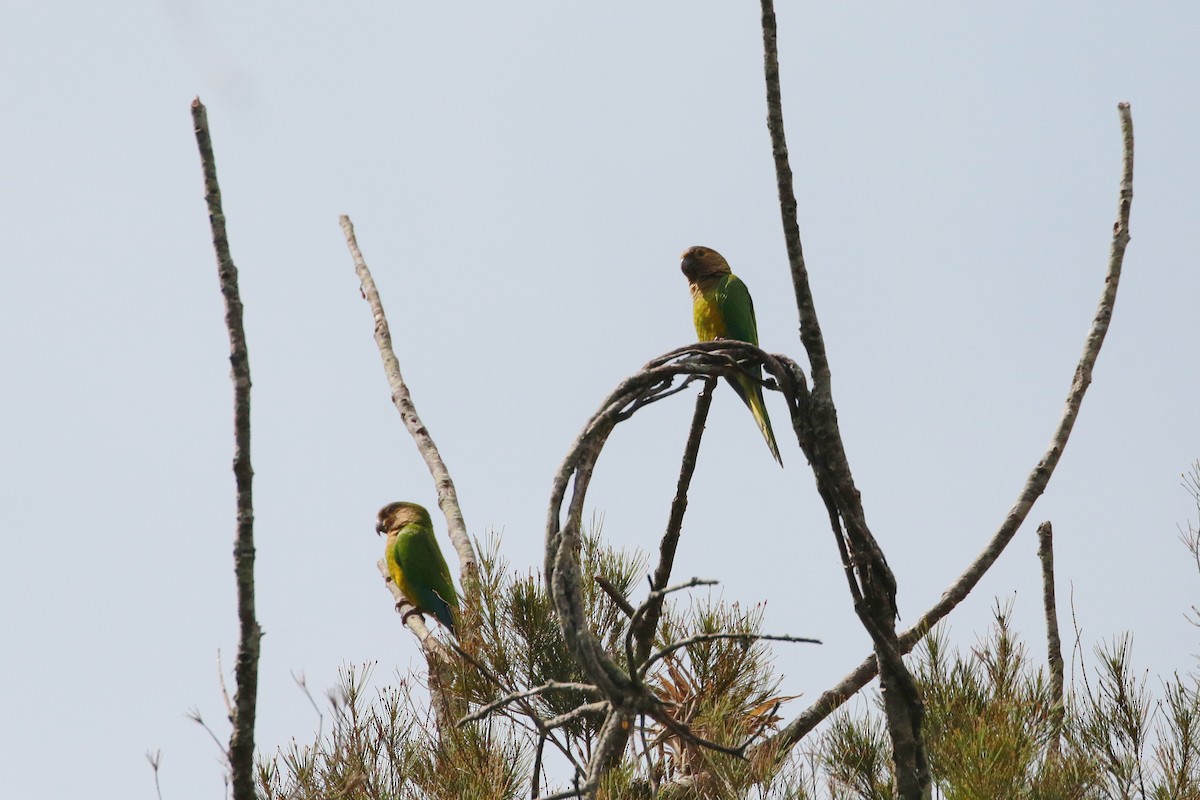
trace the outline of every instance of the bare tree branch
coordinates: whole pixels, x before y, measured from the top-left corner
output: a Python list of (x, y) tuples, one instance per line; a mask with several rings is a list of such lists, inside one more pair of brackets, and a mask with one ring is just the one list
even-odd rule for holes
[(777, 179), (777, 186), (784, 236), (800, 322), (800, 337), (808, 355), (814, 388), (829, 385), (830, 370), (805, 263), (797, 218), (797, 207), (783, 121), (777, 42), (777, 31), (773, 0), (761, 0), (764, 49), (764, 72), (767, 92), (768, 124)]
[(539, 686), (524, 690), (513, 692), (480, 707), (475, 711), (459, 720), (460, 724), (483, 719), (496, 710), (520, 700), (536, 696), (551, 691), (572, 691), (590, 694), (596, 694), (596, 688), (590, 684), (572, 682), (550, 681)]
[(905, 800), (918, 800), (929, 797), (931, 782), (921, 729), (925, 710), (917, 687), (902, 660), (896, 632), (896, 582), (883, 553), (869, 529), (840, 435), (831, 385), (831, 372), (804, 260), (797, 218), (797, 208), (783, 122), (775, 14), (772, 0), (761, 0), (768, 127), (771, 139), (784, 236), (800, 322), (800, 337), (809, 358), (813, 385), (808, 420), (802, 424), (793, 415), (794, 427), (817, 478), (819, 491), (829, 511), (833, 533), (838, 542), (856, 612), (875, 645), (888, 728), (892, 743), (899, 796)]
[(576, 785), (575, 788), (554, 794), (541, 796), (534, 800), (567, 800), (570, 798), (590, 796), (598, 787), (598, 780)]
[(146, 752), (146, 757), (152, 768), (154, 776), (155, 787), (157, 800), (162, 800), (162, 795), (159, 775), (162, 759), (162, 751), (159, 749), (153, 752), (149, 751)]
[[(1113, 227), (1113, 235), (1102, 297), (1091, 325), (1059, 423), (1044, 454), (1029, 476), (1017, 500), (996, 532), (980, 554), (959, 578), (950, 585), (936, 604), (899, 637), (900, 653), (909, 653), (925, 634), (964, 599), (998, 558), (1023, 523), (1037, 498), (1044, 492), (1069, 438), (1091, 379), (1093, 369), (1104, 341), (1112, 315), (1121, 274), (1125, 250), (1129, 240), (1129, 218), (1132, 198), (1134, 138), (1129, 103), (1120, 103), (1118, 107), (1122, 131), (1123, 153), (1117, 220)], [(868, 658), (836, 685), (822, 694), (814, 704), (768, 741), (786, 749), (792, 746), (850, 697), (865, 686), (878, 673), (874, 658)]]
[[(621, 383), (586, 424), (555, 475), (548, 514), (546, 540), (546, 573), (565, 642), (570, 652), (608, 703), (608, 715), (598, 735), (586, 772), (588, 785), (595, 785), (599, 777), (620, 757), (637, 715), (646, 713), (666, 726), (679, 725), (662, 707), (658, 699), (638, 680), (634, 664), (626, 673), (596, 639), (587, 622), (580, 573), (581, 521), (587, 489), (600, 451), (616, 425), (651, 398), (669, 396), (675, 378), (700, 376), (711, 378), (740, 374), (745, 365), (762, 366), (774, 379), (792, 407), (804, 404), (794, 394), (805, 386), (791, 377), (800, 368), (782, 356), (769, 355), (751, 344), (726, 339), (679, 348), (651, 361), (640, 371)], [(696, 579), (681, 585), (654, 590), (631, 619), (630, 629), (637, 629), (640, 617), (666, 593), (704, 583)], [(634, 661), (631, 639), (626, 637), (626, 661)], [(693, 737), (698, 745), (709, 746), (704, 740)]]
[(823, 644), (819, 639), (786, 635), (755, 634), (747, 633), (706, 633), (691, 636), (675, 641), (649, 656), (641, 665), (640, 672), (644, 675), (654, 663), (678, 650), (700, 642), (723, 640), (734, 640), (746, 642), (761, 641), (774, 641), (794, 643)]
[[(649, 583), (652, 593), (665, 588), (670, 580), (675, 555), (688, 502), (688, 492), (695, 467), (716, 380), (709, 378), (697, 399), (696, 405), (681, 465), (676, 493), (671, 506), (667, 527), (660, 544), (660, 556), (658, 565)], [(638, 665), (646, 660), (661, 615), (663, 604), (660, 596), (648, 606), (638, 625), (630, 629), (636, 643), (633, 663), (628, 664), (629, 670), (636, 670)]]
[(375, 339), (379, 348), (393, 401), (428, 468), (434, 481), (440, 507), (447, 521), (448, 534), (459, 556), (461, 581), (465, 591), (470, 593), (477, 577), (477, 558), (467, 530), (451, 476), (427, 428), (418, 415), (409, 390), (402, 376), (398, 360), (395, 354), (388, 324), (377, 287), (357, 243), (353, 225), (348, 215), (342, 215), (339, 219), (366, 299), (370, 306), (375, 323)]
[(555, 729), (588, 715), (606, 712), (610, 707), (609, 701), (599, 701), (582, 705), (562, 714), (542, 721), (543, 725), (548, 729)]
[(237, 270), (231, 257), (206, 110), (197, 96), (190, 107), (202, 164), (206, 197), (222, 295), (225, 302), (225, 317), (231, 345), (231, 370), (234, 389), (235, 452), (233, 466), (237, 489), (237, 529), (234, 552), (240, 634), (235, 670), (236, 688), (229, 754), (234, 800), (254, 800), (254, 737), (261, 630), (255, 614), (252, 481), (253, 473), (250, 457), (250, 372)]
[(1064, 715), (1064, 666), (1056, 607), (1053, 547), (1053, 532), (1051, 522), (1045, 521), (1039, 525), (1037, 532), (1039, 541), (1038, 554), (1042, 566), (1044, 611), (1047, 625), (1048, 666), (1050, 671), (1050, 692), (1054, 705), (1051, 711), (1051, 739), (1048, 746), (1048, 756), (1056, 761), (1059, 756)]
[(594, 582), (601, 588), (610, 599), (622, 612), (628, 618), (632, 618), (636, 612), (634, 608), (613, 583), (597, 572), (593, 577)]

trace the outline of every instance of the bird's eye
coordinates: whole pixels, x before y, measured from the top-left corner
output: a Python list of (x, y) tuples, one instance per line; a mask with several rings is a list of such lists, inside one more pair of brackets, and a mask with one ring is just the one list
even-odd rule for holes
[(702, 247), (696, 247), (693, 254), (697, 257), (703, 257), (707, 254), (707, 250)]

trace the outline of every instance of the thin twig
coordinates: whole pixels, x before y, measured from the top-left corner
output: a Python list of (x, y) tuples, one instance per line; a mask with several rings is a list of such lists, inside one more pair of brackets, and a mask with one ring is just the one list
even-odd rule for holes
[(646, 765), (646, 773), (649, 779), (651, 791), (651, 797), (657, 797), (659, 792), (660, 786), (659, 776), (652, 753), (652, 749), (646, 735), (647, 726), (646, 721), (646, 715), (642, 714), (638, 730), (642, 748), (642, 756)]
[[(1077, 366), (1060, 420), (1045, 452), (1030, 474), (1016, 501), (1003, 522), (979, 555), (959, 578), (950, 585), (938, 601), (911, 627), (899, 636), (900, 652), (906, 654), (941, 620), (963, 600), (995, 562), (1023, 523), (1037, 498), (1044, 492), (1069, 438), (1091, 379), (1092, 371), (1104, 341), (1113, 312), (1126, 246), (1129, 240), (1129, 218), (1132, 195), (1134, 141), (1129, 103), (1120, 103), (1118, 107), (1121, 123), (1123, 147), (1122, 172), (1117, 220), (1113, 227), (1113, 237), (1102, 296), (1087, 336), (1083, 353)], [(767, 742), (788, 749), (877, 675), (877, 666), (874, 657), (869, 657)]]
[(482, 706), (474, 712), (461, 718), (459, 725), (483, 719), (494, 711), (517, 701), (540, 695), (550, 691), (575, 691), (587, 694), (593, 694), (597, 692), (596, 687), (590, 684), (571, 682), (550, 681), (539, 686), (524, 690), (513, 692)]
[(656, 709), (651, 712), (652, 717), (662, 724), (672, 733), (680, 739), (698, 746), (741, 759), (746, 759), (745, 752), (747, 748), (762, 729), (761, 727), (739, 745), (734, 746), (721, 744), (696, 734), (688, 724), (674, 718), (663, 709)]
[(594, 582), (601, 588), (610, 599), (622, 612), (628, 618), (632, 618), (635, 613), (635, 609), (622, 594), (613, 583), (600, 574), (595, 574), (593, 577)]
[(217, 747), (223, 758), (228, 762), (228, 752), (227, 747), (208, 724), (204, 721), (198, 708), (191, 708), (185, 715), (187, 718), (192, 720), (201, 726), (206, 731)]
[(535, 751), (535, 757), (532, 769), (531, 782), (531, 798), (536, 799), (540, 793), (541, 775), (544, 750), (544, 746), (546, 741), (546, 736), (539, 734), (537, 744)]
[(459, 556), (461, 580), (465, 591), (471, 591), (477, 577), (477, 558), (468, 533), (451, 476), (429, 431), (418, 415), (410, 392), (401, 374), (399, 363), (394, 351), (389, 327), (378, 290), (356, 240), (353, 224), (347, 215), (342, 215), (339, 219), (365, 298), (370, 306), (375, 324), (375, 337), (382, 359), (392, 399), (429, 470), (434, 482), (440, 507), (447, 521), (448, 534)]
[[(531, 723), (538, 734), (545, 737), (555, 745), (577, 772), (582, 772), (582, 768), (577, 762), (569, 748), (551, 733), (551, 727), (544, 723), (533, 707), (524, 697), (514, 697), (512, 701), (518, 705)], [(502, 691), (515, 695), (520, 693), (511, 692), (496, 674), (486, 665), (465, 650), (456, 642), (450, 640), (449, 645), (463, 660), (475, 667), (482, 676)], [(459, 720), (459, 725), (464, 724), (469, 720), (465, 718)], [(594, 689), (584, 683), (585, 688)]]
[(664, 647), (650, 656), (641, 666), (640, 670), (643, 675), (659, 660), (678, 650), (700, 642), (723, 640), (733, 640), (749, 642), (756, 641), (773, 641), (794, 643), (823, 644), (821, 640), (813, 638), (784, 635), (754, 634), (748, 633), (706, 633), (690, 636), (672, 643)]
[(147, 751), (146, 756), (152, 768), (153, 772), (157, 800), (162, 800), (162, 795), (159, 776), (162, 757), (162, 751), (159, 749), (153, 752)]
[(294, 682), (298, 685), (302, 692), (309, 701), (314, 710), (318, 714), (319, 722), (318, 731), (315, 738), (319, 741), (321, 739), (323, 732), (324, 715), (319, 706), (316, 702), (307, 684), (306, 677), (302, 671), (298, 676), (294, 671), (290, 673)]
[(610, 703), (606, 701), (598, 701), (579, 706), (568, 712), (543, 720), (542, 724), (548, 729), (555, 729), (586, 716), (606, 712), (610, 707)]
[(218, 683), (227, 717), (232, 723), (236, 716), (236, 710), (228, 692), (223, 666), (221, 649), (218, 647), (216, 655), (216, 663), (218, 674)]
[(685, 390), (696, 377), (690, 376), (679, 386), (670, 388), (664, 387), (660, 390), (639, 398), (632, 403), (629, 408), (622, 412), (618, 417), (618, 421), (623, 421), (632, 417), (634, 413), (643, 407), (652, 403), (657, 402)]
[(234, 398), (235, 451), (233, 465), (237, 489), (237, 529), (234, 551), (240, 633), (235, 672), (237, 686), (234, 705), (236, 710), (229, 751), (234, 800), (255, 800), (254, 773), (254, 737), (261, 630), (256, 618), (254, 588), (254, 559), (252, 484), (253, 472), (250, 457), (250, 372), (237, 270), (231, 257), (206, 110), (197, 96), (190, 107), (202, 163), (206, 197), (222, 295), (225, 302), (225, 318), (231, 345), (231, 361)]
[(598, 781), (590, 781), (577, 785), (575, 788), (554, 794), (541, 796), (534, 800), (566, 800), (577, 797), (585, 797), (596, 789), (598, 785)]
[[(640, 684), (641, 677), (646, 673), (642, 667), (644, 657), (635, 660), (634, 645), (634, 632), (642, 628), (642, 622), (646, 615), (656, 608), (661, 612), (664, 599), (668, 594), (695, 587), (707, 585), (716, 585), (718, 581), (693, 578), (686, 582), (665, 588), (653, 589), (632, 616), (626, 632), (624, 644), (627, 664), (636, 686)], [(655, 629), (650, 628), (651, 638)], [(669, 578), (668, 572), (663, 578)]]

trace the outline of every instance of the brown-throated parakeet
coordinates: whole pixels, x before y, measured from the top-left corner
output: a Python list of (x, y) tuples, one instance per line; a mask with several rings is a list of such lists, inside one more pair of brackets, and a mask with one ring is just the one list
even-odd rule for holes
[[(707, 247), (695, 246), (687, 249), (681, 256), (681, 270), (688, 279), (693, 300), (694, 325), (700, 342), (724, 338), (742, 341), (758, 346), (756, 320), (751, 295), (743, 282), (733, 274), (726, 260), (716, 251)], [(729, 380), (730, 384), (749, 408), (775, 460), (782, 466), (782, 461), (763, 399), (761, 384), (748, 375)], [(755, 367), (755, 372), (761, 376), (761, 367)]]
[(418, 611), (432, 614), (454, 635), (458, 604), (457, 596), (447, 564), (436, 541), (430, 516), (427, 510), (418, 504), (406, 502), (394, 502), (382, 508), (378, 514), (376, 531), (387, 535), (385, 558), (390, 575), (405, 597)]

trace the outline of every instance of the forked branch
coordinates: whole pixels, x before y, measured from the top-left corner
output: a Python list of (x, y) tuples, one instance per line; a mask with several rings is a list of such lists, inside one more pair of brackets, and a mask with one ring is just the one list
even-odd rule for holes
[[(1124, 254), (1130, 238), (1129, 222), (1133, 188), (1134, 141), (1130, 106), (1122, 102), (1118, 106), (1123, 148), (1117, 219), (1113, 226), (1112, 239), (1102, 294), (1082, 351), (1060, 420), (1043, 455), (1030, 474), (1016, 501), (997, 530), (980, 554), (946, 590), (937, 603), (921, 616), (918, 622), (899, 636), (900, 652), (909, 653), (926, 633), (963, 600), (995, 562), (1023, 523), (1037, 499), (1045, 490), (1071, 434), (1111, 320), (1122, 270)], [(788, 749), (877, 675), (875, 658), (869, 657), (836, 685), (822, 694), (815, 703), (773, 737), (771, 744)]]

